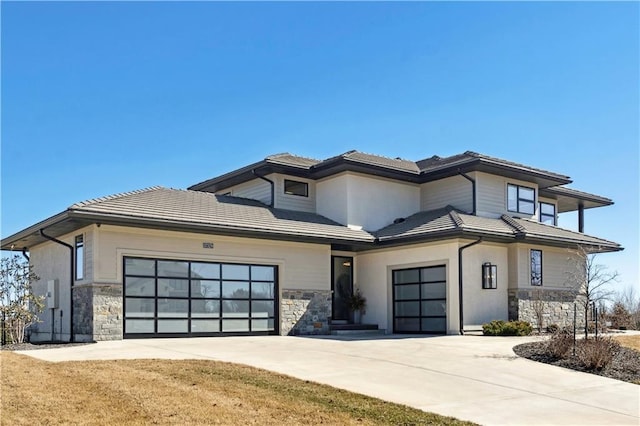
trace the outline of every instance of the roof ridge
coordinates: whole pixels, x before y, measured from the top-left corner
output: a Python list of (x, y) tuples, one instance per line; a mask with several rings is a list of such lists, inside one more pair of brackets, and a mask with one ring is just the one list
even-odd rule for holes
[(72, 204), (69, 208), (78, 208), (83, 207), (102, 202), (116, 199), (147, 192), (155, 191), (163, 189), (169, 189), (162, 186), (157, 185), (141, 189), (130, 191), (113, 194), (109, 195), (86, 200), (82, 201)]
[(302, 159), (319, 162), (320, 160), (315, 158), (307, 157), (287, 152), (282, 152), (284, 153), (280, 153), (269, 155), (265, 158), (265, 160), (274, 159), (282, 157), (289, 156)]
[(449, 215), (456, 225), (458, 227), (462, 227), (464, 226), (464, 222), (457, 211), (453, 206), (449, 205), (448, 204), (445, 208), (447, 211)]
[(354, 153), (367, 155), (375, 157), (383, 158), (389, 160), (410, 162), (415, 164), (415, 161), (398, 157), (390, 157), (382, 155), (365, 152), (363, 151), (353, 150), (343, 154), (343, 156), (347, 155), (354, 154)]
[(515, 219), (505, 214), (501, 215), (501, 220), (502, 220), (508, 225), (515, 229), (517, 233), (522, 234), (526, 234), (526, 228), (521, 225), (515, 221)]

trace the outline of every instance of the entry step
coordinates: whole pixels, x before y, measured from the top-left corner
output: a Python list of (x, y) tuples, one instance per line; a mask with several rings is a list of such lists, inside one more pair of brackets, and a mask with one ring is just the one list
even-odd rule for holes
[(377, 324), (338, 324), (332, 323), (330, 327), (332, 335), (362, 334), (384, 334), (385, 331), (379, 329)]

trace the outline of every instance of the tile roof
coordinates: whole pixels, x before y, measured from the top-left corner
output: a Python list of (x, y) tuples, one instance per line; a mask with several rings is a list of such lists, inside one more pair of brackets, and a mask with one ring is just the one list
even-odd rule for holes
[(418, 174), (421, 172), (415, 162), (399, 158), (393, 158), (360, 152), (355, 150), (352, 150), (334, 157), (332, 157), (317, 164), (315, 167), (320, 167), (337, 161), (344, 160), (368, 165), (381, 167), (397, 171), (408, 172)]
[(420, 212), (408, 217), (404, 221), (390, 225), (373, 233), (380, 242), (387, 242), (409, 238), (418, 239), (423, 237), (426, 241), (430, 237), (468, 233), (489, 236), (497, 239), (534, 241), (569, 244), (579, 244), (591, 246), (597, 246), (617, 250), (621, 248), (617, 243), (599, 238), (526, 219), (517, 219), (504, 215), (499, 218), (487, 218), (470, 215), (457, 211), (454, 207), (449, 206), (441, 209), (425, 212)]
[(142, 220), (146, 219), (175, 222), (197, 226), (208, 226), (224, 230), (237, 230), (267, 234), (275, 234), (332, 240), (346, 240), (358, 242), (371, 242), (374, 238), (365, 231), (351, 229), (320, 215), (304, 212), (271, 208), (258, 201), (239, 197), (216, 195), (209, 193), (196, 191), (172, 189), (161, 187), (152, 187), (146, 189), (99, 198), (74, 204), (68, 209), (74, 212), (116, 216)]
[(294, 155), (287, 153), (281, 153), (268, 156), (264, 160), (269, 163), (285, 165), (295, 167), (299, 167), (303, 168), (308, 169), (312, 166), (321, 162), (322, 161)]

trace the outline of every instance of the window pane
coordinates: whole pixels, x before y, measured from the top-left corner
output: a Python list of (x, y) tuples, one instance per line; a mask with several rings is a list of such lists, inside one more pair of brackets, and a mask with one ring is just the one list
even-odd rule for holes
[(284, 184), (284, 192), (289, 195), (308, 196), (308, 183), (290, 180), (285, 179)]
[(551, 215), (555, 215), (555, 205), (547, 203), (540, 203), (540, 207), (541, 211), (542, 214)]
[(419, 284), (413, 284), (411, 285), (398, 285), (394, 286), (395, 294), (395, 300), (419, 299)]
[(154, 320), (136, 319), (137, 320), (129, 319), (125, 321), (125, 333), (154, 333)]
[(260, 283), (252, 282), (251, 287), (251, 297), (261, 299), (274, 299), (274, 283)]
[(517, 193), (517, 187), (512, 185), (508, 185), (508, 210), (511, 211), (517, 211), (517, 202), (518, 198)]
[(75, 237), (75, 256), (76, 268), (75, 275), (76, 273), (75, 280), (82, 280), (84, 275), (84, 248), (83, 235), (79, 235)]
[(420, 331), (420, 320), (417, 318), (395, 318), (395, 332), (403, 332), (403, 331), (407, 332)]
[(395, 316), (420, 316), (420, 302), (414, 301), (416, 302), (395, 302)]
[(179, 277), (188, 277), (188, 262), (168, 261), (164, 261), (158, 260), (158, 276)]
[(531, 285), (539, 286), (542, 285), (542, 252), (539, 250), (531, 250), (530, 254), (531, 258)]
[(249, 266), (243, 265), (222, 265), (222, 276), (224, 279), (241, 280), (249, 280)]
[(202, 263), (191, 263), (191, 278), (203, 278), (216, 279), (220, 278), (220, 264)]
[(209, 298), (220, 298), (220, 281), (191, 280), (191, 297), (198, 298), (202, 297)]
[(241, 320), (234, 319), (228, 320), (230, 319), (226, 319), (222, 321), (222, 332), (249, 332), (249, 319)]
[(245, 299), (249, 297), (249, 282), (222, 282), (222, 294), (224, 298), (236, 298)]
[(125, 294), (129, 296), (155, 296), (155, 279), (151, 278), (125, 277)]
[(534, 215), (534, 204), (533, 202), (525, 201), (519, 201), (519, 210), (517, 210), (521, 213), (530, 214)]
[(222, 304), (222, 316), (228, 318), (249, 317), (249, 301), (239, 300), (225, 300)]
[(535, 199), (535, 192), (532, 188), (522, 187), (519, 187), (519, 196), (520, 200), (527, 200), (533, 202)]
[(158, 279), (158, 296), (177, 297), (188, 297), (188, 291), (189, 281), (185, 279)]
[(259, 331), (271, 331), (275, 330), (274, 324), (274, 320), (272, 319), (252, 319), (251, 322), (252, 331), (254, 332)]
[(541, 215), (541, 217), (540, 222), (543, 223), (554, 225), (555, 225), (555, 216)]
[(274, 302), (270, 301), (251, 301), (251, 314), (252, 318), (269, 317), (274, 317)]
[(125, 258), (125, 275), (132, 275), (155, 276), (155, 261), (147, 259), (139, 259)]
[(158, 333), (188, 333), (188, 320), (158, 320)]
[(220, 300), (191, 300), (191, 316), (195, 318), (196, 317), (220, 317)]
[(420, 281), (419, 270), (417, 269), (412, 269), (408, 270), (400, 270), (394, 271), (394, 283), (398, 284), (407, 283), (416, 283)]
[(154, 317), (155, 307), (155, 299), (151, 298), (148, 299), (126, 298), (126, 306), (125, 317)]
[(422, 326), (422, 331), (429, 332), (439, 333), (446, 332), (446, 318), (422, 318), (421, 324)]
[(191, 330), (193, 333), (214, 332), (220, 332), (220, 320), (191, 320)]
[(274, 281), (274, 267), (251, 266), (251, 279), (255, 281)]
[(443, 267), (434, 267), (430, 268), (423, 268), (421, 274), (422, 274), (421, 279), (422, 282), (442, 281), (446, 281), (446, 269)]
[(442, 315), (442, 316), (446, 315), (446, 301), (422, 301), (422, 316), (437, 316)]
[(188, 300), (176, 299), (158, 299), (158, 317), (188, 317)]
[(435, 299), (439, 298), (446, 299), (446, 285), (443, 283), (432, 283), (430, 284), (422, 284), (422, 295), (421, 295), (423, 299)]

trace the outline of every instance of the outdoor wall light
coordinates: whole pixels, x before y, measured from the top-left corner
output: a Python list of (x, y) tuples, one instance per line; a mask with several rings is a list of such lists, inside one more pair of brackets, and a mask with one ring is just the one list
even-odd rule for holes
[(482, 266), (482, 289), (497, 289), (497, 265), (494, 265), (489, 262), (485, 262)]

